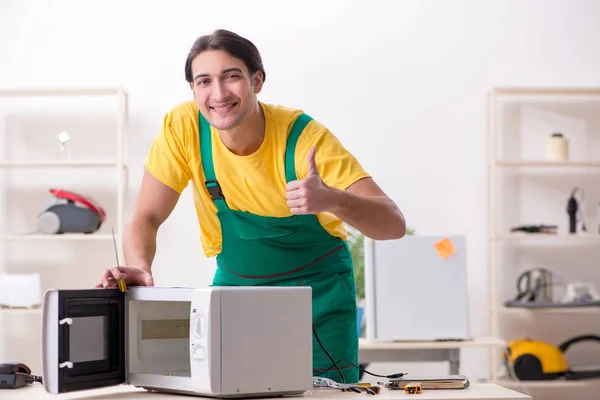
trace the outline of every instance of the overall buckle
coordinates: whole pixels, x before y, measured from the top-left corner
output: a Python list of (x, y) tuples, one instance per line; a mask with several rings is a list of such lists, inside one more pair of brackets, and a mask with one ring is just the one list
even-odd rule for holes
[(204, 183), (207, 189), (213, 200), (216, 200), (225, 199), (218, 181), (214, 180), (208, 180)]

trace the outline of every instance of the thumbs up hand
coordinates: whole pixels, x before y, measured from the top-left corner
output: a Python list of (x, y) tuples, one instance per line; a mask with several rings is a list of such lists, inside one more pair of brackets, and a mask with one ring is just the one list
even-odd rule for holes
[(305, 179), (292, 181), (286, 185), (286, 194), (287, 204), (292, 214), (315, 214), (321, 212), (328, 211), (332, 204), (333, 192), (332, 188), (326, 185), (322, 179), (319, 173), (316, 162), (316, 147), (312, 147), (309, 151), (307, 156), (308, 166), (308, 172)]
[(308, 167), (308, 171), (307, 178), (310, 176), (316, 176), (320, 178), (320, 176), (316, 162), (316, 147), (312, 146), (309, 150), (308, 154), (307, 155)]

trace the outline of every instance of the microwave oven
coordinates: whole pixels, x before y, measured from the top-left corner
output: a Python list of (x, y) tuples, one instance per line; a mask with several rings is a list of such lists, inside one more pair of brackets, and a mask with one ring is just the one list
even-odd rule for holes
[(172, 288), (168, 287), (130, 287), (123, 293), (117, 289), (49, 290), (44, 294), (42, 328), (42, 361), (43, 383), (46, 392), (54, 394), (125, 384), (150, 390), (213, 397), (240, 397), (301, 395), (312, 388), (312, 293), (310, 287), (249, 287)]

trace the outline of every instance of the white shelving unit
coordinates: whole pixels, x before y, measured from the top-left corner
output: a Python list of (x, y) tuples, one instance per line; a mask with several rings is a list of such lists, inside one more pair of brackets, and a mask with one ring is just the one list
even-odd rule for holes
[(5, 314), (10, 315), (29, 315), (39, 317), (41, 317), (42, 313), (42, 309), (38, 307), (34, 308), (0, 308), (0, 311)]
[[(118, 231), (120, 235), (124, 223), (125, 213), (124, 206), (128, 188), (127, 173), (128, 161), (127, 157), (128, 135), (128, 94), (123, 88), (76, 88), (64, 89), (56, 88), (54, 89), (0, 89), (0, 97), (71, 97), (92, 96), (115, 97), (118, 103), (116, 113), (117, 122), (115, 127), (116, 135), (116, 153), (114, 159), (97, 159), (66, 161), (50, 160), (26, 160), (12, 161), (0, 160), (0, 168), (91, 168), (104, 167), (116, 169), (117, 193), (117, 223)], [(71, 235), (66, 239), (72, 239)]]
[(496, 162), (496, 167), (559, 167), (563, 168), (576, 167), (600, 167), (600, 162), (587, 162), (583, 161), (577, 162), (578, 161), (573, 162), (567, 161), (563, 162), (557, 161), (538, 161), (534, 160), (530, 161), (504, 161), (500, 160)]
[[(600, 88), (508, 87), (495, 87), (487, 95), (487, 203), (487, 231), (489, 331), (491, 336), (508, 341), (530, 337), (557, 345), (573, 336), (591, 333), (600, 335), (600, 307), (542, 308), (506, 307), (504, 302), (514, 299), (517, 293), (517, 278), (526, 270), (542, 267), (552, 271), (554, 281), (571, 282), (585, 281), (594, 283), (600, 292), (600, 275), (597, 271), (600, 257), (600, 116)], [(503, 385), (541, 398), (562, 389), (572, 392), (561, 392), (570, 398), (579, 398), (579, 388), (598, 392), (600, 386), (600, 379), (576, 381), (555, 380), (547, 381), (515, 381), (500, 375), (502, 364), (502, 351), (490, 351), (491, 380)], [(584, 202), (580, 204), (588, 232), (582, 232), (580, 222), (574, 234), (568, 232), (567, 201), (574, 187), (582, 188), (585, 194)], [(569, 141), (569, 159), (565, 161), (546, 161), (546, 140), (554, 132), (562, 132)], [(523, 225), (557, 225), (557, 234), (513, 233), (510, 228)], [(583, 365), (600, 363), (600, 343), (591, 344), (590, 350), (598, 355), (595, 363), (575, 350), (575, 364), (578, 356), (583, 356)], [(561, 286), (554, 288), (555, 301), (560, 296)], [(567, 356), (570, 365), (574, 359)]]
[(109, 160), (91, 160), (81, 162), (75, 161), (71, 162), (51, 161), (14, 161), (0, 162), (0, 167), (5, 168), (30, 168), (63, 167), (115, 167), (119, 168), (119, 164), (115, 161)]
[[(83, 234), (68, 234), (56, 235), (34, 234), (25, 234), (21, 235), (17, 234), (6, 234), (4, 235), (0, 235), (0, 240), (7, 241), (77, 241), (84, 241), (107, 240), (112, 240), (112, 235), (106, 234), (91, 234), (87, 235)], [(117, 234), (115, 231), (115, 235), (117, 238)]]
[[(42, 89), (0, 89), (0, 100), (13, 104), (18, 101), (51, 100), (50, 104), (57, 99), (68, 100), (73, 104), (78, 104), (86, 100), (109, 101), (116, 106), (113, 110), (103, 116), (115, 121), (114, 126), (110, 121), (112, 132), (103, 133), (107, 137), (93, 137), (88, 140), (114, 140), (114, 155), (107, 158), (100, 158), (94, 157), (78, 159), (43, 159), (20, 157), (13, 160), (0, 159), (0, 171), (24, 169), (40, 171), (40, 173), (49, 173), (53, 171), (68, 172), (73, 170), (98, 169), (109, 172), (114, 171), (114, 181), (116, 185), (115, 201), (114, 205), (115, 216), (112, 222), (117, 240), (121, 237), (126, 217), (126, 204), (128, 193), (128, 117), (128, 94), (123, 88), (64, 88)], [(20, 242), (31, 243), (30, 246), (37, 246), (41, 243), (72, 242), (76, 245), (78, 243), (96, 241), (112, 241), (112, 235), (104, 226), (101, 231), (90, 234), (66, 234), (56, 235), (34, 234), (21, 234), (14, 232), (0, 232), (0, 242)], [(24, 310), (0, 308), (0, 313), (11, 315), (29, 314), (36, 315), (36, 310)], [(77, 115), (77, 111), (72, 114)]]

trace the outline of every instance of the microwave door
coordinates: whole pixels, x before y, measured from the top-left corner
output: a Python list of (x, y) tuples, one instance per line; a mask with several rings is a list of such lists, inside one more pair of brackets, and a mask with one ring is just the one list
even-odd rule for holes
[(46, 291), (44, 296), (42, 329), (43, 373), (43, 383), (46, 391), (54, 394), (117, 385), (126, 382), (125, 355), (125, 294), (116, 289), (62, 290), (54, 290)]

